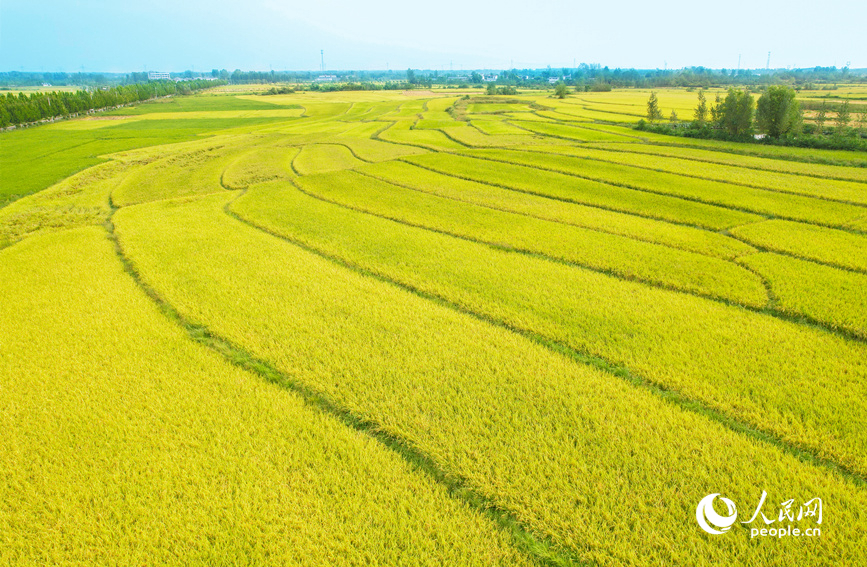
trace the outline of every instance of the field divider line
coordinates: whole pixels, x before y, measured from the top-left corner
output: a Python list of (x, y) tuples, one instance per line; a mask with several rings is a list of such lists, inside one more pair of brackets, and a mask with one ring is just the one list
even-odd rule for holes
[[(752, 153), (745, 149), (704, 145), (691, 145), (669, 141), (652, 140), (648, 138), (643, 138), (648, 145), (679, 148), (696, 149), (768, 159), (772, 159), (802, 163), (827, 165), (841, 167), (848, 167), (867, 168), (867, 159), (859, 162), (844, 163), (820, 156), (812, 159), (791, 154), (769, 155), (762, 155), (758, 153)], [(796, 146), (780, 146), (768, 144), (756, 144), (756, 147), (775, 147), (800, 149)], [(724, 142), (723, 140), (707, 139), (713, 142)], [(703, 140), (703, 138), (685, 138), (691, 140)], [(676, 138), (680, 136), (669, 136)]]
[[(205, 325), (190, 320), (181, 313), (144, 280), (132, 260), (128, 258), (117, 236), (112, 218), (118, 207), (114, 207), (104, 226), (115, 247), (115, 251), (126, 272), (166, 318), (186, 331), (191, 340), (218, 353), (235, 366), (252, 373), (277, 386), (295, 393), (311, 408), (335, 418), (344, 425), (371, 438), (402, 459), (414, 470), (426, 474), (435, 482), (445, 488), (449, 496), (460, 501), (489, 520), (511, 536), (513, 545), (536, 564), (545, 567), (589, 567), (597, 565), (580, 558), (572, 551), (564, 548), (549, 537), (538, 535), (522, 524), (512, 512), (500, 506), (491, 498), (471, 486), (467, 480), (445, 470), (431, 457), (413, 446), (410, 441), (383, 428), (375, 421), (341, 406), (326, 395), (308, 386), (272, 364), (213, 332)], [(226, 205), (225, 213), (236, 220), (261, 232), (262, 228), (252, 225), (229, 210), (231, 202)], [(240, 190), (238, 198), (247, 191)]]
[(716, 422), (736, 433), (774, 447), (806, 464), (828, 470), (841, 476), (860, 488), (867, 489), (867, 477), (831, 459), (821, 456), (813, 448), (792, 443), (781, 438), (771, 431), (767, 431), (737, 419), (719, 410), (632, 372), (628, 367), (607, 360), (599, 356), (581, 351), (532, 331), (472, 310), (441, 296), (433, 294), (360, 265), (246, 219), (231, 209), (231, 202), (224, 208), (227, 215), (247, 225), (271, 236), (280, 239), (356, 273), (404, 290), (431, 302), (524, 337), (578, 363), (596, 368), (656, 395), (668, 403)]
[[(618, 143), (634, 143), (627, 140), (641, 140), (642, 145), (646, 145), (648, 139), (638, 135), (618, 133), (610, 132), (590, 127), (594, 125), (612, 125), (607, 123), (598, 121), (591, 122), (587, 122), (577, 127), (589, 130), (606, 134), (611, 134), (623, 137), (627, 139), (622, 142), (615, 142)], [(631, 128), (625, 127), (631, 131), (635, 131)]]
[[(513, 150), (530, 153), (537, 153), (598, 162), (629, 167), (671, 175), (722, 184), (744, 187), (780, 194), (811, 198), (819, 200), (859, 207), (867, 208), (867, 204), (804, 193), (779, 189), (739, 182), (727, 181), (696, 175), (671, 171), (648, 166), (638, 165), (594, 157), (569, 155), (524, 148), (517, 148)], [(630, 152), (626, 150), (609, 150), (605, 148), (603, 143), (592, 148), (600, 151), (636, 155), (648, 155), (638, 152)], [(770, 172), (763, 170), (768, 173), (772, 173), (788, 175), (799, 175), (782, 172)], [(685, 159), (672, 156), (658, 156), (673, 159)], [(717, 164), (729, 167), (737, 167), (726, 164)], [(847, 182), (859, 183), (851, 181)]]
[[(380, 135), (393, 126), (399, 121), (393, 121), (387, 126), (379, 131), (372, 134), (371, 139), (382, 142), (400, 146), (406, 146), (415, 147), (426, 150), (427, 152), (442, 153), (452, 153), (450, 152), (444, 152), (443, 150), (435, 149), (431, 147), (415, 143), (405, 142), (397, 142), (381, 138)], [(463, 145), (469, 149), (474, 149), (464, 144)]]
[[(585, 176), (574, 173), (538, 166), (512, 162), (505, 159), (499, 159), (456, 152), (446, 152), (456, 155), (516, 166), (559, 174), (609, 185), (661, 196), (718, 207), (732, 211), (773, 218), (793, 221), (805, 224), (857, 233), (862, 232), (842, 225), (826, 224), (815, 221), (779, 215), (700, 199), (696, 197), (691, 197), (644, 188), (640, 188), (629, 184), (618, 183), (602, 178)], [(801, 197), (806, 197), (802, 195), (795, 195)]]
[[(636, 155), (653, 156), (691, 161), (705, 163), (769, 173), (791, 175), (827, 180), (845, 181), (846, 182), (867, 184), (867, 181), (863, 181), (844, 177), (824, 176), (815, 173), (793, 172), (788, 172), (759, 167), (755, 165), (736, 165), (720, 161), (714, 160), (709, 157), (687, 157), (671, 155), (672, 154), (649, 152), (636, 152), (625, 149), (614, 149), (600, 145), (598, 149), (609, 152), (616, 153), (626, 153)], [(689, 146), (679, 146), (648, 143), (642, 145), (647, 146), (670, 147), (677, 147), (683, 149), (694, 149)], [(758, 159), (773, 159), (751, 154), (732, 154), (747, 157), (754, 157)], [(744, 185), (757, 188), (765, 188), (760, 186)], [(696, 149), (702, 151), (709, 151), (698, 147)], [(604, 132), (604, 131), (594, 129), (595, 131)], [(776, 160), (779, 161), (792, 161), (790, 160)], [(835, 166), (838, 167), (848, 167), (846, 166)]]
[[(707, 257), (731, 261), (737, 257), (727, 258), (695, 250), (689, 249), (635, 236), (583, 225), (544, 217), (525, 212), (516, 211), (491, 205), (465, 200), (457, 197), (444, 195), (400, 183), (394, 180), (381, 178), (368, 172), (360, 170), (352, 170), (357, 173), (376, 180), (420, 193), (501, 212), (519, 215), (529, 218), (550, 222), (567, 226), (571, 226), (604, 234), (624, 237), (635, 241), (661, 245), (677, 250), (702, 255)], [(695, 227), (689, 227), (711, 233), (719, 233), (707, 229)], [(577, 203), (570, 203), (576, 205), (610, 210)], [(651, 219), (630, 214), (638, 218), (643, 218), (665, 222), (658, 219)], [(752, 248), (758, 248), (745, 242)], [(687, 225), (674, 225), (679, 226), (688, 227)]]
[[(771, 253), (807, 262), (856, 274), (867, 275), (867, 270), (863, 269), (840, 265), (835, 263), (811, 258), (792, 252), (770, 248), (766, 246), (753, 243), (742, 237), (728, 232), (733, 229), (728, 229), (722, 233), (731, 238), (756, 249), (757, 252)], [(752, 255), (753, 253), (740, 255), (733, 260), (735, 261), (744, 256)], [(749, 223), (753, 225), (759, 223)], [(748, 225), (738, 225), (742, 227)]]
[[(747, 305), (708, 294), (681, 289), (675, 286), (638, 277), (631, 277), (603, 268), (598, 268), (535, 251), (492, 242), (409, 221), (399, 218), (375, 212), (329, 199), (295, 186), (302, 193), (314, 199), (358, 213), (372, 216), (407, 226), (489, 247), (497, 250), (519, 254), (575, 268), (584, 269), (624, 281), (628, 281), (674, 292), (683, 293), (733, 306), (749, 308)], [(717, 258), (724, 261), (738, 265), (734, 262)]]
[(757, 276), (766, 290), (767, 300), (764, 306), (760, 307), (696, 291), (683, 289), (673, 285), (637, 277), (631, 277), (608, 269), (595, 267), (564, 259), (546, 255), (540, 252), (490, 242), (389, 216), (331, 200), (305, 190), (292, 181), (298, 191), (314, 199), (358, 213), (372, 216), (414, 228), (489, 247), (497, 250), (514, 253), (600, 274), (622, 281), (632, 282), (667, 291), (684, 294), (729, 306), (743, 309), (842, 337), (846, 339), (861, 342), (867, 342), (867, 335), (847, 328), (842, 328), (804, 314), (794, 314), (775, 308), (776, 296), (771, 292), (770, 282), (750, 268), (737, 261), (717, 258), (743, 268)]
[(345, 147), (350, 153), (353, 157), (367, 164), (378, 163), (364, 158), (363, 158), (356, 154), (352, 147), (345, 143), (333, 141), (329, 142), (326, 142), (319, 145), (332, 145)]
[[(564, 197), (560, 197), (535, 191), (528, 190), (486, 180), (485, 181), (461, 175), (456, 172), (439, 170), (429, 166), (408, 161), (402, 158), (397, 159), (413, 166), (421, 168), (437, 174), (491, 186), (510, 191), (549, 199), (566, 203), (575, 204), (599, 209), (667, 223), (676, 226), (684, 226), (714, 233), (718, 233), (723, 230), (686, 222), (682, 222), (648, 214), (643, 214), (627, 209), (589, 203)], [(444, 152), (435, 152), (463, 157), (476, 157), (458, 153), (442, 151)], [(758, 222), (773, 218), (763, 214), (751, 213), (762, 218)], [(512, 164), (533, 169), (532, 167), (520, 164)], [(510, 163), (508, 162), (500, 162), (490, 159), (496, 163)], [(667, 197), (678, 198), (670, 195), (662, 195)]]

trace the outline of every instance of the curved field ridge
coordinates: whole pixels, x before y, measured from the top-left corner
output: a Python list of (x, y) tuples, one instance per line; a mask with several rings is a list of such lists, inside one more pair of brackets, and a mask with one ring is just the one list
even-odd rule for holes
[[(511, 547), (509, 537), (447, 495), (445, 490), (376, 442), (347, 429), (341, 422), (304, 404), (301, 399), (229, 364), (219, 355), (194, 343), (159, 311), (125, 271), (102, 227), (88, 227), (32, 238), (0, 253), (0, 318), (19, 321), (18, 327), (0, 326), (0, 376), (4, 376), (0, 412), (0, 457), (5, 469), (0, 488), (0, 562), (7, 564), (64, 564), (157, 563), (167, 565), (230, 563), (317, 565), (367, 562), (428, 564), (437, 563), (524, 565), (529, 563)], [(112, 349), (92, 348), (110, 341)]]
[[(750, 546), (743, 537), (714, 542), (684, 526), (680, 516), (688, 513), (711, 480), (724, 475), (729, 488), (744, 499), (756, 489), (750, 479), (758, 476), (777, 493), (819, 491), (835, 493), (829, 472), (806, 465), (771, 448), (748, 441), (700, 417), (675, 408), (649, 394), (561, 356), (512, 333), (458, 313), (390, 285), (360, 275), (224, 215), (227, 197), (217, 195), (191, 202), (166, 202), (121, 210), (115, 217), (122, 247), (150, 285), (186, 315), (270, 361), (280, 368), (434, 457), (449, 473), (462, 477), (540, 532), (588, 560), (606, 564), (680, 562), (708, 566), (726, 556), (764, 563), (781, 553), (798, 557), (798, 548), (772, 549)], [(843, 481), (833, 505), (844, 508), (867, 499), (867, 494)], [(682, 547), (646, 545), (647, 539), (662, 534), (687, 540)], [(702, 451), (704, 463), (690, 461), (688, 473), (683, 458), (694, 451)], [(775, 474), (760, 464), (769, 460), (781, 463)], [(233, 300), (242, 288), (251, 300), (240, 304)], [(630, 477), (629, 485), (615, 480)], [(864, 535), (847, 531), (855, 539)]]
[[(611, 124), (640, 119), (648, 91), (576, 92), (561, 100), (542, 92), (489, 96), (451, 90), (299, 92), (270, 96), (209, 93), (113, 110), (107, 120), (76, 120), (0, 134), (0, 546), (0, 564), (338, 565), (752, 565), (857, 565), (867, 545), (867, 185), (860, 153), (669, 137)], [(747, 521), (764, 492), (768, 527), (813, 528), (814, 517), (788, 520), (779, 508), (822, 498), (821, 537), (753, 538)], [(696, 505), (715, 492), (737, 504), (738, 520), (727, 534), (709, 536), (696, 523)], [(672, 90), (660, 95), (664, 111), (689, 116), (695, 94)]]

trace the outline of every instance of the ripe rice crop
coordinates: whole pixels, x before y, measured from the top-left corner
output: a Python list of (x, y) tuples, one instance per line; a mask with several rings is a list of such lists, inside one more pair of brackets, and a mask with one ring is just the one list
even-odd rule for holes
[(732, 234), (748, 242), (774, 251), (783, 252), (822, 262), (833, 264), (845, 268), (867, 271), (867, 236), (789, 221), (773, 219), (762, 222), (746, 225), (732, 229)]
[(294, 169), (301, 175), (307, 175), (332, 171), (336, 171), (358, 167), (364, 163), (353, 155), (350, 149), (343, 145), (329, 144), (305, 145), (292, 163)]
[(527, 133), (525, 129), (519, 128), (503, 120), (489, 119), (474, 119), (471, 123), (474, 127), (478, 129), (483, 133), (489, 135), (526, 135)]
[(17, 326), (0, 325), (0, 388), (0, 461), (5, 465), (0, 487), (0, 561), (6, 565), (47, 564), (296, 564), (329, 566), (337, 563), (525, 565), (529, 563), (511, 544), (511, 537), (448, 495), (446, 489), (376, 441), (347, 428), (341, 421), (304, 403), (300, 397), (233, 366), (219, 355), (191, 341), (188, 335), (166, 318), (126, 273), (102, 227), (89, 227), (33, 238), (0, 252), (0, 320), (18, 322)]
[(448, 176), (400, 161), (395, 161), (359, 168), (362, 172), (389, 182), (449, 198), (501, 210), (627, 236), (639, 240), (658, 243), (693, 252), (729, 259), (755, 251), (752, 247), (737, 240), (712, 231), (699, 229), (549, 198), (506, 189), (496, 186)]
[(454, 141), (441, 132), (436, 130), (411, 130), (412, 122), (404, 120), (396, 122), (378, 135), (379, 139), (392, 142), (415, 146), (419, 146), (435, 150), (451, 150), (464, 149), (465, 146)]
[[(224, 216), (225, 197), (213, 196), (193, 202), (165, 202), (125, 209), (116, 214), (123, 247), (148, 281), (184, 313), (257, 353), (304, 382), (432, 456), (448, 473), (463, 478), (538, 532), (549, 536), (580, 559), (606, 565), (672, 562), (707, 566), (733, 555), (754, 563), (814, 557), (856, 557), (864, 536), (860, 522), (835, 526), (838, 538), (817, 540), (809, 551), (796, 547), (752, 546), (745, 537), (711, 541), (681, 520), (712, 480), (723, 476), (733, 497), (754, 498), (757, 474), (772, 494), (822, 492), (829, 507), (844, 515), (867, 504), (862, 491), (823, 471), (765, 445), (760, 445), (591, 368), (577, 364), (512, 333), (458, 313), (390, 285), (360, 275)], [(242, 201), (265, 204), (267, 214), (336, 229), (334, 217), (300, 216), (276, 184), (252, 190)], [(438, 252), (414, 256), (437, 270), (444, 257)], [(348, 236), (358, 225), (351, 214), (341, 234)], [(265, 193), (279, 198), (280, 208), (261, 196)], [(395, 248), (380, 249), (379, 255), (396, 252)]]
[(750, 169), (734, 166), (695, 161), (685, 158), (630, 153), (629, 148), (638, 144), (630, 144), (616, 152), (606, 151), (604, 145), (600, 149), (580, 147), (560, 147), (558, 153), (566, 155), (632, 166), (704, 179), (809, 196), (818, 197), (867, 205), (867, 184), (855, 182), (820, 178)]
[[(96, 120), (73, 120), (0, 134), (0, 564), (573, 565), (756, 565), (857, 565), (867, 544), (867, 260), (867, 176), (861, 154), (664, 136), (611, 124), (643, 117), (649, 90), (630, 89), (551, 96), (551, 89), (491, 97), (434, 87), (433, 92), (380, 90), (177, 97), (106, 112)], [(747, 521), (764, 490), (766, 516), (776, 521), (779, 508), (820, 496), (827, 515), (821, 536), (754, 544), (749, 526), (737, 521), (727, 535), (706, 535), (696, 523), (696, 505), (714, 491), (737, 502), (738, 520)], [(666, 88), (658, 92), (663, 109), (690, 117), (696, 93)]]
[(761, 280), (750, 272), (732, 263), (722, 260), (623, 237), (477, 206), (410, 190), (352, 172), (309, 177), (298, 182), (303, 189), (324, 199), (392, 219), (496, 245), (535, 253), (658, 285), (726, 299), (733, 302), (762, 307), (767, 303), (768, 298)]
[[(770, 171), (792, 174), (804, 175), (819, 178), (847, 180), (867, 183), (867, 169), (863, 168), (838, 166), (773, 159), (769, 157), (761, 157), (733, 154), (696, 148), (639, 144), (607, 144), (599, 147), (602, 149), (680, 158), (691, 160), (695, 162), (712, 163), (735, 166), (741, 168)], [(599, 126), (593, 125), (594, 129)]]
[(516, 164), (531, 166), (574, 175), (596, 181), (606, 181), (628, 187), (660, 194), (670, 195), (755, 213), (811, 222), (827, 225), (855, 227), (864, 215), (864, 209), (847, 204), (706, 180), (691, 178), (624, 165), (606, 163), (594, 160), (546, 154), (539, 152), (521, 152), (506, 150), (475, 150), (468, 155)]
[(223, 171), (221, 177), (221, 185), (231, 189), (242, 189), (254, 184), (277, 179), (288, 179), (292, 174), (292, 162), (299, 153), (300, 148), (288, 147), (277, 144), (264, 145), (243, 154), (228, 165)]
[(581, 142), (600, 141), (617, 141), (622, 142), (627, 140), (623, 137), (616, 134), (611, 134), (584, 128), (564, 124), (539, 122), (528, 122), (512, 121), (515, 125), (539, 134), (561, 138), (565, 138)]
[[(289, 187), (270, 185), (239, 200), (235, 208), (244, 217), (316, 249), (415, 289), (444, 299), (480, 315), (535, 334), (626, 368), (640, 376), (770, 432), (799, 446), (806, 446), (860, 471), (867, 470), (867, 429), (860, 406), (867, 405), (864, 374), (867, 363), (867, 345), (852, 342), (826, 332), (685, 294), (660, 289), (485, 246), (352, 211), (308, 197)], [(798, 358), (809, 351), (810, 365)], [(812, 403), (820, 396), (823, 404)]]
[[(533, 168), (471, 157), (436, 153), (428, 155), (405, 158), (408, 162), (443, 173), (478, 182), (489, 183), (538, 195), (605, 208), (611, 210), (718, 230), (760, 220), (760, 216), (753, 214), (682, 199), (671, 196), (651, 193)], [(525, 152), (514, 152), (521, 155)]]
[(772, 253), (762, 253), (743, 257), (740, 261), (764, 277), (769, 283), (780, 309), (795, 315), (805, 315), (834, 327), (846, 329), (862, 337), (867, 337), (867, 274), (852, 272)]

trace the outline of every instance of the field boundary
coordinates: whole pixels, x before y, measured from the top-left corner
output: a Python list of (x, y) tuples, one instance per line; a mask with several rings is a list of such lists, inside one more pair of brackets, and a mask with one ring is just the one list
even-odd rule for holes
[[(696, 413), (714, 421), (737, 433), (773, 446), (803, 462), (835, 472), (861, 488), (867, 488), (867, 477), (852, 469), (820, 455), (815, 449), (790, 443), (771, 432), (737, 420), (721, 411), (707, 406), (703, 402), (688, 397), (675, 390), (669, 389), (632, 372), (627, 367), (610, 362), (601, 357), (580, 351), (537, 333), (471, 310), (440, 296), (432, 294), (408, 284), (395, 280), (291, 237), (279, 233), (245, 218), (232, 210), (230, 202), (224, 209), (227, 215), (247, 225), (305, 250), (359, 274), (400, 288), (422, 298), (527, 338), (579, 363), (589, 365), (625, 380), (634, 386), (646, 389), (678, 407)], [(783, 315), (778, 318), (794, 322), (793, 318)], [(821, 328), (833, 334), (839, 333)]]
[[(235, 366), (255, 374), (269, 382), (299, 395), (307, 406), (334, 417), (346, 426), (373, 439), (407, 462), (413, 470), (426, 474), (435, 482), (445, 487), (448, 495), (463, 502), (470, 508), (491, 520), (499, 529), (511, 535), (514, 546), (538, 565), (546, 567), (591, 567), (597, 564), (584, 560), (547, 537), (536, 534), (522, 524), (512, 512), (497, 505), (492, 499), (470, 486), (467, 480), (442, 470), (432, 458), (415, 448), (406, 440), (383, 430), (377, 422), (360, 416), (337, 404), (327, 396), (303, 384), (267, 361), (257, 357), (226, 339), (212, 332), (206, 326), (187, 319), (142, 278), (135, 265), (126, 255), (116, 234), (112, 218), (118, 208), (110, 203), (112, 214), (104, 225), (109, 238), (114, 244), (116, 253), (127, 273), (167, 319), (183, 328), (194, 342), (205, 346), (218, 353)], [(229, 208), (234, 199), (226, 205), (226, 213), (240, 222), (259, 231), (263, 230), (234, 215)], [(237, 199), (247, 191), (240, 190)]]

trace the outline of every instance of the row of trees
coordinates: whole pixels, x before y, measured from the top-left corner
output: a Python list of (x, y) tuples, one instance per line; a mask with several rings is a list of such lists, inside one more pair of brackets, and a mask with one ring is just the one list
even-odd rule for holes
[(158, 97), (178, 94), (182, 95), (191, 93), (204, 88), (225, 84), (220, 81), (197, 80), (177, 82), (166, 80), (108, 88), (81, 90), (74, 92), (35, 92), (29, 95), (24, 93), (0, 95), (0, 127), (30, 123), (45, 119), (68, 116), (94, 110), (142, 101)]
[[(767, 136), (777, 139), (800, 135), (805, 130), (803, 113), (795, 92), (790, 86), (768, 86), (757, 102), (749, 90), (730, 89), (724, 98), (718, 94), (713, 105), (708, 105), (704, 92), (699, 90), (697, 105), (691, 127), (698, 130), (717, 129), (734, 138), (742, 138), (754, 135), (755, 129)], [(852, 119), (848, 100), (836, 107), (834, 135), (840, 137), (852, 132), (849, 126)], [(656, 93), (651, 93), (647, 103), (647, 118), (652, 123), (663, 118)], [(816, 125), (815, 132), (820, 135), (825, 134), (826, 108), (823, 102), (815, 119)], [(867, 105), (863, 105), (859, 113), (858, 123), (862, 131), (867, 125)], [(671, 122), (677, 122), (676, 114), (672, 112)]]

